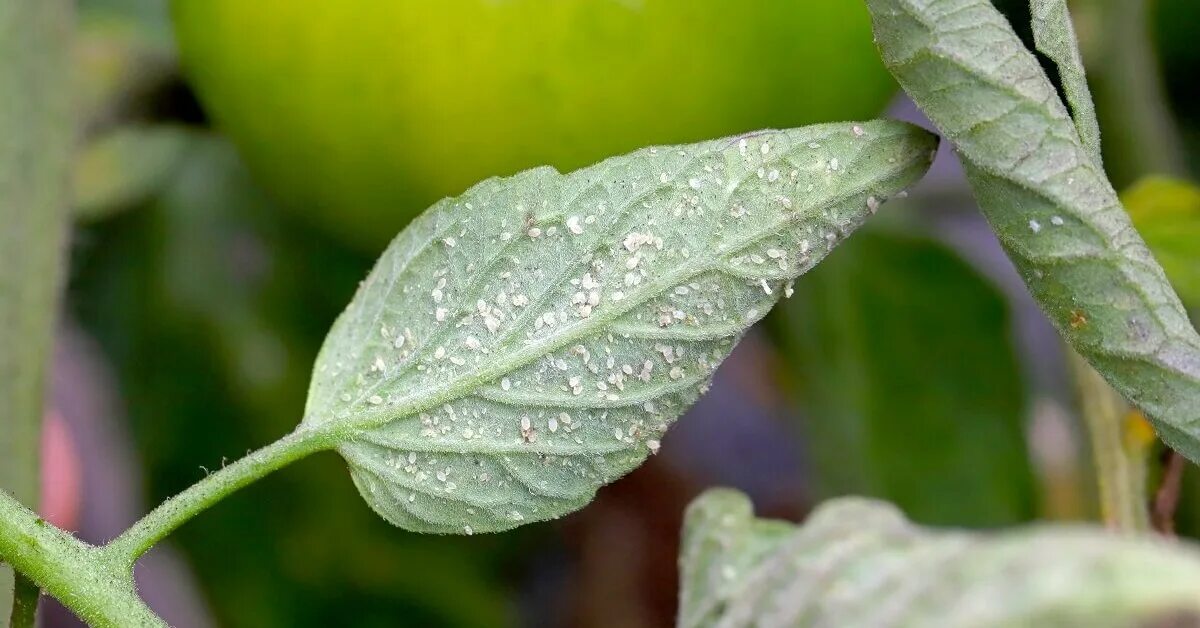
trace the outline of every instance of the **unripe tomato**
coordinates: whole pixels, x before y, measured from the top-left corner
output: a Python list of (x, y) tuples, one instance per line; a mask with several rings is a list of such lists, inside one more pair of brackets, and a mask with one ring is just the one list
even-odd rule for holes
[(286, 206), (299, 209), (352, 243), (377, 248), (437, 198), (458, 193), (477, 181), (546, 163), (565, 171), (648, 144), (696, 141), (755, 129), (876, 115), (893, 89), (874, 48), (864, 3), (857, 0), (174, 0), (173, 13), (185, 69), (207, 111), (234, 140), (253, 171)]

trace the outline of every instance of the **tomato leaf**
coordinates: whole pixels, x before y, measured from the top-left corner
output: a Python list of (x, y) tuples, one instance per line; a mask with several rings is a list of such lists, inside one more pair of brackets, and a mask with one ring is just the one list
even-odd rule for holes
[(332, 434), (363, 497), (388, 521), (410, 530), (447, 533), (498, 531), (572, 512), (589, 502), (598, 487), (630, 471), (660, 446), (663, 431), (695, 400), (743, 332), (790, 290), (790, 282), (816, 264), (885, 200), (914, 182), (927, 169), (937, 139), (907, 124), (881, 121), (765, 132), (693, 145), (646, 149), (565, 175), (546, 167), (483, 182), (461, 196), (437, 204), (396, 237), (332, 329), (317, 360), (303, 427)]
[(1056, 65), (1081, 143), (1098, 168), (1103, 169), (1103, 162), (1101, 153), (1100, 130), (1095, 108), (1087, 81), (1083, 62), (1066, 0), (1030, 0), (1032, 19), (1032, 30), (1037, 49), (1053, 61)]
[(867, 0), (883, 60), (909, 94), (956, 147), (979, 204), (1031, 292), (1061, 334), (1119, 392), (1145, 412), (1164, 441), (1194, 461), (1200, 461), (1200, 340), (1170, 283), (1131, 222), (1100, 166), (1094, 161), (1048, 77), (1005, 20), (987, 0)]
[(1191, 625), (1200, 619), (1200, 552), (1194, 545), (1117, 536), (1096, 527), (1039, 525), (996, 534), (974, 534), (914, 526), (891, 504), (859, 498), (836, 499), (817, 508), (802, 526), (754, 518), (749, 500), (736, 491), (713, 489), (691, 504), (685, 520), (681, 559), (681, 605), (678, 625), (684, 628), (756, 626), (763, 628), (836, 625), (842, 627), (916, 626), (963, 627), (1037, 626), (1046, 627)]

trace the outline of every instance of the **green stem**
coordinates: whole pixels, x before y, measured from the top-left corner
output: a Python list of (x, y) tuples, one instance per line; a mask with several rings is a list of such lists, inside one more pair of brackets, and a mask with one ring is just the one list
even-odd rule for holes
[(102, 549), (116, 561), (131, 567), (135, 561), (155, 544), (181, 525), (231, 493), (289, 464), (316, 452), (333, 446), (328, 433), (319, 429), (303, 428), (209, 475), (176, 496), (163, 503)]
[[(46, 374), (65, 255), (70, 168), (75, 129), (72, 62), (74, 1), (68, 0), (4, 0), (0, 2), (0, 232), (0, 487), (28, 505), (38, 503), (40, 437)], [(15, 574), (0, 565), (0, 618), (8, 618)]]
[[(30, 585), (35, 595), (39, 587), (56, 598), (93, 626), (166, 626), (139, 598), (133, 585), (132, 568), (137, 559), (155, 544), (181, 525), (229, 494), (272, 472), (308, 455), (333, 446), (336, 436), (331, 428), (302, 428), (212, 474), (156, 508), (119, 537), (104, 547), (91, 547), (43, 520), (7, 493), (0, 491), (0, 558), (34, 584)], [(26, 623), (17, 623), (15, 610), (13, 627), (30, 626)]]
[(1129, 407), (1123, 398), (1077, 353), (1070, 351), (1070, 366), (1075, 378), (1080, 410), (1091, 439), (1093, 462), (1096, 468), (1102, 517), (1107, 526), (1120, 532), (1139, 533), (1150, 530), (1146, 484), (1146, 448), (1126, 437), (1124, 423)]
[(73, 611), (82, 619), (95, 627), (166, 626), (141, 600), (134, 589), (131, 572), (109, 560), (97, 549), (78, 540), (48, 523), (5, 492), (0, 493), (0, 558)]
[(10, 628), (35, 628), (37, 607), (40, 597), (40, 590), (38, 586), (26, 577), (16, 574), (15, 579)]

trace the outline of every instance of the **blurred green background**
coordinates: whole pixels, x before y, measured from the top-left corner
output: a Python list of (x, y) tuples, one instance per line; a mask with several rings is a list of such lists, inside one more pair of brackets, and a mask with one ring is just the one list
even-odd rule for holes
[[(917, 119), (875, 57), (865, 8), (854, 0), (378, 0), (287, 2), (217, 0), (80, 0), (77, 39), (80, 143), (74, 180), (76, 213), (62, 335), (57, 359), (54, 402), (74, 431), (84, 463), (80, 535), (98, 542), (214, 467), (290, 432), (301, 416), (311, 364), (325, 332), (389, 239), (427, 205), (476, 181), (545, 163), (567, 170), (647, 144), (692, 141), (762, 128), (893, 115)], [(505, 534), (464, 538), (419, 536), (392, 528), (363, 505), (338, 457), (320, 454), (238, 493), (171, 536), (170, 561), (146, 561), (138, 579), (162, 585), (149, 602), (176, 625), (255, 627), (350, 625), (363, 626), (659, 626), (673, 622), (678, 524), (686, 501), (709, 484), (733, 484), (752, 493), (764, 514), (798, 518), (822, 498), (852, 492), (890, 498), (919, 522), (984, 527), (1034, 520), (1095, 518), (1094, 491), (1059, 345), (979, 218), (952, 156), (944, 154), (927, 181), (797, 285), (796, 295), (722, 367), (713, 390), (665, 439), (663, 453), (574, 516)], [(1076, 17), (1109, 141), (1109, 166), (1122, 187), (1154, 173), (1185, 180), (1200, 167), (1200, 57), (1191, 32), (1200, 20), (1195, 0), (1080, 0)], [(1200, 299), (1200, 202), (1185, 182), (1143, 187), (1129, 206), (1186, 298)], [(1181, 531), (1200, 533), (1199, 488), (1184, 499)], [(1028, 24), (1028, 9), (1014, 0), (1000, 3), (1017, 24)], [(134, 495), (124, 508), (104, 491), (123, 485)], [(132, 445), (87, 437), (96, 429), (127, 436)], [(72, 625), (64, 610), (50, 610), (46, 625)], [(79, 403), (94, 388), (107, 404)]]

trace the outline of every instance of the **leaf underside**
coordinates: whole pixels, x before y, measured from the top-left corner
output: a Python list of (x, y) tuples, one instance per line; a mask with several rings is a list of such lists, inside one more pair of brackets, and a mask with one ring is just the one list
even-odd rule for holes
[[(1006, 20), (987, 0), (869, 0), (877, 41), (886, 64), (913, 99), (955, 145), (982, 210), (1031, 291), (1060, 333), (1120, 392), (1149, 415), (1163, 440), (1195, 462), (1200, 460), (1200, 339), (1162, 270), (1131, 223), (1114, 190), (1082, 140), (1073, 121), (1035, 57), (1022, 44)], [(1073, 100), (1082, 101), (1085, 95), (1075, 90)]]
[(303, 427), (331, 431), (362, 495), (387, 521), (414, 531), (448, 533), (498, 531), (572, 512), (589, 502), (598, 487), (630, 471), (657, 449), (664, 430), (702, 393), (713, 372), (748, 327), (761, 318), (790, 287), (790, 282), (817, 263), (886, 199), (917, 180), (927, 168), (937, 139), (920, 129), (899, 122), (877, 121), (762, 132), (693, 145), (646, 149), (565, 175), (545, 167), (479, 184), (461, 196), (437, 203), (392, 242), (330, 333), (316, 363)]
[(1020, 626), (1098, 628), (1195, 625), (1200, 619), (1200, 554), (1193, 546), (1115, 536), (1100, 529), (1074, 526), (1037, 526), (994, 535), (927, 529), (911, 524), (890, 504), (858, 498), (838, 498), (819, 507), (802, 526), (754, 518), (748, 498), (732, 490), (713, 490), (700, 497), (687, 509), (681, 558), (681, 605), (678, 625), (684, 628), (757, 626), (761, 628), (819, 626), (878, 628), (939, 626), (943, 628)]

